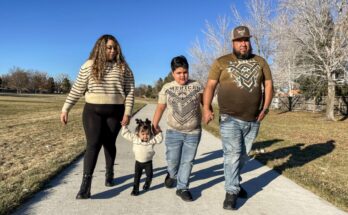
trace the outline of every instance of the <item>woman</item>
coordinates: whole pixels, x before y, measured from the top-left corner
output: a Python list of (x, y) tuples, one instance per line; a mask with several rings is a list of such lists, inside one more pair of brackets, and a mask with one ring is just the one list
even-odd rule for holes
[(102, 144), (104, 149), (106, 164), (106, 173), (105, 186), (113, 186), (113, 180), (114, 172), (113, 168), (116, 155), (116, 149), (115, 142), (121, 126), (128, 125), (133, 107), (134, 101), (134, 78), (132, 72), (122, 54), (121, 48), (115, 37), (111, 35), (102, 35), (96, 42), (88, 60), (82, 65), (76, 81), (73, 86), (64, 104), (60, 118), (63, 124), (67, 124), (68, 120), (68, 113), (81, 96), (85, 93), (85, 99), (86, 103), (83, 112), (83, 122), (87, 143), (84, 159), (82, 184), (76, 198), (81, 199), (90, 198), (91, 180)]

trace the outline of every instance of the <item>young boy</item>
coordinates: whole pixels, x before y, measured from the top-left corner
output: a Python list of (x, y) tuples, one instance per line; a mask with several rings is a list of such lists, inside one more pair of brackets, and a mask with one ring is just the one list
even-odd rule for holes
[(189, 190), (189, 179), (197, 149), (201, 136), (201, 111), (200, 106), (202, 99), (203, 87), (199, 82), (188, 79), (189, 73), (189, 64), (184, 56), (177, 56), (172, 59), (171, 64), (171, 68), (174, 81), (171, 82), (164, 85), (159, 94), (158, 104), (154, 115), (153, 122), (154, 129), (158, 132), (160, 131), (159, 122), (165, 109), (168, 107), (167, 122), (168, 128), (166, 131), (165, 143), (166, 147), (167, 173), (164, 184), (168, 188), (173, 188), (176, 180), (177, 182), (176, 188), (177, 188), (176, 194), (181, 197), (183, 201), (194, 201)]

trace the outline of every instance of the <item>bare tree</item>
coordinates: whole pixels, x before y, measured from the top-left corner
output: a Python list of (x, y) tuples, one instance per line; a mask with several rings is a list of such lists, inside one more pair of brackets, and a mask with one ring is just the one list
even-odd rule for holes
[(140, 84), (137, 88), (136, 86), (135, 92), (135, 96), (140, 97), (144, 97), (147, 89), (147, 85), (143, 84)]
[[(197, 39), (190, 50), (190, 55), (193, 57), (192, 72), (193, 77), (203, 83), (206, 82), (209, 69), (213, 60), (218, 57), (232, 52), (230, 31), (231, 33), (231, 18), (225, 16), (223, 17), (218, 17), (216, 25), (206, 22), (206, 28), (203, 32), (205, 37), (204, 41), (200, 41)], [(261, 0), (245, 0), (245, 6), (248, 10), (248, 17), (241, 17), (235, 6), (232, 5), (232, 19), (236, 25), (245, 25), (249, 27), (252, 32), (254, 44), (256, 47), (258, 54), (262, 56), (267, 60), (269, 59), (273, 51), (274, 46), (269, 39), (271, 34), (271, 24), (270, 24), (272, 9), (271, 11), (272, 0), (265, 1)]]
[(297, 60), (296, 57), (299, 53), (299, 51), (294, 42), (287, 37), (289, 30), (290, 22), (285, 14), (279, 11), (276, 17), (272, 20), (271, 29), (270, 39), (273, 43), (274, 48), (273, 55), (272, 73), (274, 81), (275, 88), (280, 91), (287, 93), (288, 103), (284, 105), (288, 108), (288, 111), (292, 111), (292, 107), (296, 104), (293, 101), (293, 92), (297, 85), (296, 81), (301, 75), (298, 70), (295, 69)]
[(30, 84), (31, 88), (34, 92), (35, 93), (39, 92), (45, 89), (47, 84), (48, 77), (47, 73), (43, 72), (36, 71), (32, 71), (31, 73), (30, 71)]
[[(319, 76), (325, 79), (328, 85), (327, 96), (327, 102), (326, 117), (331, 120), (335, 120), (334, 113), (335, 89), (336, 85), (343, 82), (347, 77), (348, 41), (347, 25), (348, 13), (347, 1), (329, 0), (311, 0), (307, 1), (297, 0), (282, 0), (280, 3), (280, 11), (285, 17), (288, 24), (285, 31), (282, 32), (280, 36), (281, 40), (278, 41), (278, 47), (282, 47), (289, 52), (285, 56), (278, 52), (274, 62), (277, 62), (278, 58), (288, 58), (291, 66), (290, 70), (296, 70), (298, 74)], [(283, 60), (283, 64), (282, 68), (287, 61)], [(292, 49), (288, 47), (296, 47), (296, 49)]]
[(2, 81), (1, 86), (3, 88), (8, 88), (9, 86), (10, 80), (11, 78), (9, 74), (5, 74), (1, 76)]
[(62, 87), (64, 80), (70, 80), (69, 77), (69, 75), (65, 73), (60, 73), (56, 75), (55, 80), (56, 81), (55, 84), (57, 89), (57, 93), (62, 93), (63, 90)]
[(15, 67), (10, 70), (10, 77), (9, 86), (14, 88), (17, 90), (17, 94), (21, 93), (24, 89), (28, 89), (29, 85), (29, 76), (28, 72), (23, 69), (16, 67)]
[(239, 25), (244, 25), (249, 27), (253, 36), (253, 41), (256, 48), (256, 53), (263, 57), (267, 60), (271, 57), (274, 47), (274, 43), (270, 40), (272, 27), (271, 18), (272, 12), (272, 8), (273, 0), (245, 0), (245, 6), (248, 12), (248, 17), (242, 17), (239, 13), (235, 5), (231, 5), (232, 16), (233, 14), (233, 20), (237, 20), (234, 22)]
[(206, 83), (208, 73), (210, 66), (214, 59), (220, 56), (227, 54), (231, 52), (230, 24), (229, 19), (226, 16), (222, 17), (218, 17), (216, 27), (212, 24), (206, 21), (206, 29), (203, 33), (205, 37), (204, 41), (200, 41), (197, 39), (190, 50), (190, 54), (193, 59), (193, 63), (191, 65), (192, 76), (197, 80), (202, 83)]

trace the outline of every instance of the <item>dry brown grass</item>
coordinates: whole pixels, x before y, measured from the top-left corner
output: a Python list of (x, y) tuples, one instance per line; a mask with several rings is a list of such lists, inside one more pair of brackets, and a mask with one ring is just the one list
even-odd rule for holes
[[(82, 154), (85, 148), (85, 140), (81, 118), (84, 101), (83, 100), (76, 104), (69, 115), (69, 122), (67, 126), (62, 126), (59, 120), (60, 111), (66, 96), (39, 95), (31, 96), (7, 96), (1, 95), (0, 98), (0, 197), (0, 214), (8, 213), (12, 209), (17, 206), (25, 199), (42, 188), (45, 183), (80, 155)], [(136, 110), (145, 105), (143, 104), (136, 104)]]
[[(253, 150), (250, 155), (289, 178), (342, 209), (348, 211), (348, 128), (348, 120), (335, 122), (326, 120), (323, 114), (303, 112), (288, 112), (284, 113), (276, 112), (271, 112), (262, 123), (259, 135), (253, 146)], [(205, 128), (219, 137), (219, 128), (217, 116), (216, 119)], [(218, 107), (213, 109), (218, 111)]]
[(139, 102), (150, 104), (157, 104), (158, 99), (150, 98), (136, 97), (137, 102), (141, 103)]

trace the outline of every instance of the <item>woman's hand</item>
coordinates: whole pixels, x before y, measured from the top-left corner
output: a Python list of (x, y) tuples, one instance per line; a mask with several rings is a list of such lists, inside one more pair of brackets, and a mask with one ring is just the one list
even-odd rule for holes
[(130, 120), (130, 116), (126, 115), (124, 115), (122, 120), (121, 123), (122, 126), (127, 126), (128, 125)]
[(68, 123), (68, 113), (66, 112), (62, 112), (60, 116), (60, 120), (64, 126), (65, 125)]

